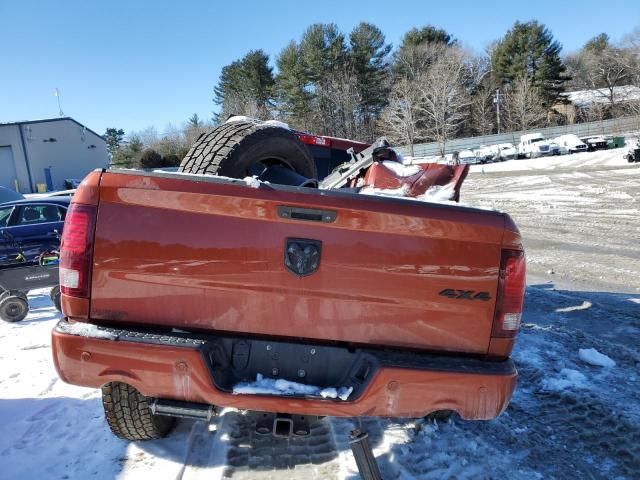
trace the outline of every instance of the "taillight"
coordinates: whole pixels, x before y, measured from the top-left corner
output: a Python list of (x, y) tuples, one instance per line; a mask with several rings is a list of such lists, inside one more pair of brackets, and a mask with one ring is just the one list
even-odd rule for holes
[(94, 230), (95, 224), (96, 206), (72, 203), (69, 208), (65, 220), (61, 243), (59, 272), (61, 292), (66, 295), (85, 298), (89, 297)]
[(310, 145), (314, 145), (327, 147), (331, 147), (331, 142), (329, 139), (319, 136), (312, 135), (306, 134), (299, 134), (298, 137), (303, 143)]
[(524, 252), (517, 250), (503, 250), (502, 254), (495, 313), (492, 332), (492, 337), (510, 338), (515, 337), (519, 329), (521, 320), (526, 283), (526, 264)]

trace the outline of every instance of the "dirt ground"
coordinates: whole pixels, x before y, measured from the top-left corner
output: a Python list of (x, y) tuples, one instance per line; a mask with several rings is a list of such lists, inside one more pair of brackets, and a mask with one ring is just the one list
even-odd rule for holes
[[(619, 150), (474, 167), (463, 189), (462, 202), (501, 209), (511, 214), (523, 233), (529, 265), (525, 316), (514, 354), (520, 375), (518, 387), (508, 410), (494, 421), (466, 422), (455, 417), (441, 422), (410, 419), (363, 419), (363, 426), (368, 432), (385, 479), (536, 479), (631, 479), (640, 477), (640, 244), (640, 166), (624, 164)], [(311, 438), (284, 440), (255, 434), (253, 417), (228, 409), (211, 424), (183, 421), (166, 440), (128, 444), (112, 437), (104, 421), (98, 391), (70, 386), (59, 381), (51, 363), (48, 335), (58, 317), (44, 291), (31, 293), (32, 313), (20, 324), (0, 324), (0, 414), (4, 435), (0, 436), (0, 452), (5, 478), (95, 478), (212, 479), (217, 478), (358, 479), (346, 437), (358, 422), (348, 419), (325, 419), (315, 426)], [(613, 367), (592, 366), (579, 358), (578, 350), (593, 348), (617, 362)]]

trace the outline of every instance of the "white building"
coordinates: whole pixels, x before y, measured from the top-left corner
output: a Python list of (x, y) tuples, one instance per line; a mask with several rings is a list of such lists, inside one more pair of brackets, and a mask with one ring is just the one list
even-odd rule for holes
[(36, 192), (38, 184), (46, 185), (47, 190), (58, 190), (65, 189), (65, 179), (81, 179), (94, 169), (108, 166), (109, 158), (106, 143), (104, 138), (70, 117), (61, 117), (50, 119), (5, 123), (0, 123), (0, 185), (24, 193)]

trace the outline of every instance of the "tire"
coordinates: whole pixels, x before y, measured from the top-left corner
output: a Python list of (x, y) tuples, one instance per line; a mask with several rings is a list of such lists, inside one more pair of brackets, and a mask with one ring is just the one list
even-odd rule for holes
[(0, 302), (0, 318), (5, 321), (10, 322), (18, 322), (23, 320), (27, 315), (29, 311), (29, 306), (27, 300), (21, 296), (11, 295), (2, 295)]
[(266, 166), (282, 165), (307, 178), (317, 179), (317, 169), (313, 158), (307, 148), (291, 130), (266, 123), (246, 121), (238, 121), (226, 123), (199, 137), (180, 164), (179, 172), (218, 175), (241, 179), (247, 176), (260, 175)]
[(119, 382), (106, 383), (102, 388), (102, 399), (106, 420), (113, 434), (120, 438), (133, 441), (156, 439), (165, 437), (171, 430), (175, 424), (175, 418), (162, 416), (157, 416), (152, 413), (146, 397), (133, 387), (127, 384)]
[(445, 422), (449, 420), (453, 416), (454, 412), (450, 410), (440, 410), (431, 413), (423, 417), (425, 421), (429, 422), (433, 422), (434, 420), (438, 422)]
[(60, 312), (62, 312), (61, 307), (61, 295), (60, 286), (58, 285), (54, 287), (53, 287), (50, 292), (50, 297), (56, 309)]

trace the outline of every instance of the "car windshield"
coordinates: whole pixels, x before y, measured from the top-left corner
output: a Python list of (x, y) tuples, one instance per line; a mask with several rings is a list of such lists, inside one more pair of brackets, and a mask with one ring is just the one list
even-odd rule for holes
[(531, 143), (534, 143), (544, 141), (544, 139), (542, 138), (533, 138), (535, 139), (531, 139)]

